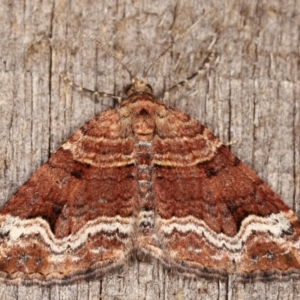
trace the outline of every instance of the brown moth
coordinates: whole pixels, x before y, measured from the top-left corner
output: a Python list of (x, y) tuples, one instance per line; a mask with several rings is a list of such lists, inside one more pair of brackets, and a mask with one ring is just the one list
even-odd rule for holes
[(300, 227), (296, 216), (266, 184), (237, 158), (203, 125), (178, 109), (170, 108), (154, 96), (152, 89), (147, 82), (132, 77), (132, 83), (118, 107), (101, 113), (82, 126), (9, 200), (0, 210), (0, 276), (3, 281), (14, 283), (39, 283), (43, 284), (66, 283), (102, 276), (124, 264), (133, 253), (142, 253), (158, 259), (168, 266), (188, 275), (210, 278), (226, 279), (229, 274), (235, 274), (241, 281), (255, 278), (269, 280), (299, 275), (300, 243)]

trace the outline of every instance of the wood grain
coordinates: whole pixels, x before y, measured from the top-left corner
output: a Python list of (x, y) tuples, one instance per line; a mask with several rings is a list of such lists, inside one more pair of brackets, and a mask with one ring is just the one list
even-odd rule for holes
[[(218, 63), (207, 73), (194, 79), (188, 86), (170, 96), (170, 105), (175, 106), (199, 120), (224, 142), (237, 141), (231, 148), (234, 153), (268, 183), (299, 216), (300, 209), (300, 134), (299, 39), (300, 1), (250, 1), (226, 0), (221, 3), (217, 1), (160, 1), (156, 0), (132, 1), (39, 1), (35, 0), (28, 2), (3, 0), (0, 9), (1, 38), (0, 97), (0, 158), (0, 195), (2, 204), (24, 183), (75, 130), (97, 113), (113, 106), (113, 101), (107, 99), (97, 103), (91, 100), (92, 96), (70, 89), (57, 74), (68, 72), (73, 82), (88, 88), (122, 95), (123, 87), (129, 83), (128, 74), (110, 57), (76, 29), (69, 26), (64, 19), (58, 17), (57, 12), (67, 16), (85, 32), (107, 44), (137, 76), (141, 76), (144, 70), (154, 58), (168, 46), (172, 39), (180, 34), (206, 11), (217, 9), (203, 18), (199, 25), (159, 61), (148, 74), (147, 78), (157, 96), (161, 96), (164, 90), (193, 73), (201, 64), (213, 39), (218, 39), (212, 49), (218, 54)], [(138, 261), (133, 259), (124, 269), (99, 281), (49, 288), (0, 285), (0, 299), (212, 299), (297, 299), (300, 293), (299, 282), (238, 284), (231, 278), (227, 283), (183, 278), (165, 269), (156, 261)]]

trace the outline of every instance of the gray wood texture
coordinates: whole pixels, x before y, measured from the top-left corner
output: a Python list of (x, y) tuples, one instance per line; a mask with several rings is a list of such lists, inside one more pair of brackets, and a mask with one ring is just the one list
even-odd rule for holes
[[(169, 87), (195, 72), (201, 64), (213, 40), (217, 39), (212, 49), (218, 54), (218, 62), (209, 71), (191, 81), (189, 85), (170, 95), (170, 105), (178, 107), (204, 124), (223, 142), (237, 141), (231, 148), (235, 154), (266, 181), (299, 216), (300, 210), (300, 91), (299, 78), (300, 0), (277, 1), (247, 0), (204, 1), (191, 0), (95, 1), (83, 0), (61, 1), (37, 1), (1, 0), (0, 11), (1, 56), (0, 73), (0, 202), (4, 203), (49, 157), (73, 132), (96, 114), (114, 105), (114, 101), (107, 99), (95, 104), (90, 95), (73, 90), (62, 81), (58, 74), (68, 72), (75, 83), (91, 89), (122, 95), (123, 87), (129, 83), (129, 76), (110, 56), (98, 48), (77, 29), (67, 24), (57, 13), (67, 16), (86, 33), (106, 44), (137, 76), (141, 76), (144, 68), (168, 46), (170, 42), (207, 11), (215, 7), (212, 12), (204, 16), (200, 23), (165, 55), (151, 70), (147, 77), (158, 98)], [(186, 299), (300, 299), (300, 286), (298, 281), (244, 284), (237, 284), (232, 277), (226, 282), (213, 282), (200, 279), (188, 279), (167, 270), (157, 261), (140, 261), (133, 259), (123, 269), (100, 280), (64, 286), (41, 287), (9, 286), (0, 283), (0, 299)]]

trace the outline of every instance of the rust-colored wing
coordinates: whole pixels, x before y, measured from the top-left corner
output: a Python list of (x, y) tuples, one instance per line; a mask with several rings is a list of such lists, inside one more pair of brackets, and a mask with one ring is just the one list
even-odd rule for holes
[(153, 139), (153, 187), (155, 214), (156, 221), (154, 231), (160, 243), (150, 243), (142, 250), (159, 258), (169, 266), (174, 267), (187, 274), (195, 274), (209, 278), (222, 278), (234, 273), (242, 279), (256, 278), (263, 279), (273, 279), (292, 274), (298, 276), (300, 269), (300, 228), (296, 216), (266, 184), (237, 158), (201, 124), (182, 112), (157, 105), (156, 110), (160, 116), (156, 123), (156, 134)]
[(24, 281), (48, 283), (59, 282), (68, 282), (103, 273), (121, 264), (132, 249), (133, 215), (136, 209), (136, 170), (133, 159), (134, 142), (130, 134), (130, 130), (124, 133), (124, 127), (121, 123), (118, 110), (109, 110), (94, 118), (75, 133), (12, 197), (0, 210), (0, 274), (4, 279), (14, 282)]

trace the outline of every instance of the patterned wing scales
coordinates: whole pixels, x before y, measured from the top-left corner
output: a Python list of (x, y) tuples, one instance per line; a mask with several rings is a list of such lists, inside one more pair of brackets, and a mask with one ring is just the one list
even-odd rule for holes
[(158, 246), (150, 245), (143, 250), (149, 252), (158, 257), (170, 266), (175, 267), (188, 274), (192, 273), (207, 277), (224, 277), (228, 274), (235, 273), (243, 279), (255, 277), (270, 279), (293, 273), (299, 273), (300, 266), (299, 235), (299, 224), (294, 214), (283, 202), (263, 181), (241, 162), (204, 127), (198, 122), (178, 110), (171, 110), (158, 105), (157, 110), (160, 114), (153, 143), (154, 154), (153, 159), (153, 180), (156, 214), (156, 225), (155, 229), (157, 237), (161, 242)]
[(124, 132), (119, 120), (119, 114), (117, 110), (109, 110), (93, 119), (76, 132), (12, 197), (0, 210), (0, 236), (1, 242), (0, 265), (1, 275), (8, 280), (17, 281), (21, 279), (31, 281), (40, 281), (46, 283), (72, 281), (92, 275), (97, 272), (101, 274), (121, 264), (132, 249), (131, 235), (133, 234), (133, 214), (136, 209), (136, 186), (135, 182), (136, 170), (133, 161), (133, 139), (124, 137)]

